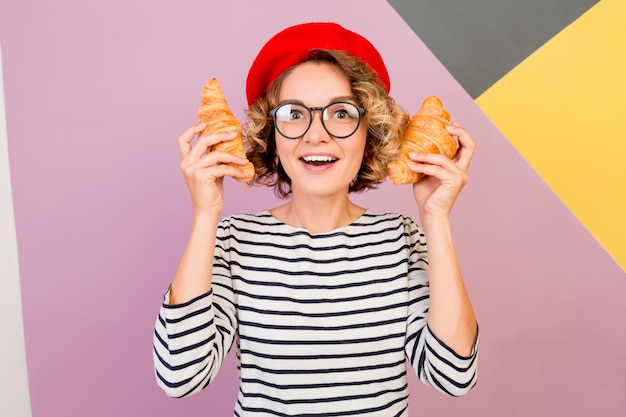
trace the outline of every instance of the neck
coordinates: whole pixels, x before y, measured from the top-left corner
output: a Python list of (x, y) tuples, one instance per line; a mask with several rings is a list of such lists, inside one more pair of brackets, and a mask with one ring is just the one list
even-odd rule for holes
[(272, 215), (282, 222), (295, 227), (303, 228), (314, 234), (328, 232), (347, 225), (353, 222), (357, 219), (364, 213), (365, 209), (354, 204), (344, 195), (342, 199), (301, 196), (294, 194), (289, 202), (284, 205), (271, 210)]

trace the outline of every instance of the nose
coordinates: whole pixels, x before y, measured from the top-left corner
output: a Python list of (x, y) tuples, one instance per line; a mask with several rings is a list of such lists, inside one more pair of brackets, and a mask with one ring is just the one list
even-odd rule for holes
[(327, 141), (331, 138), (323, 124), (322, 120), (323, 114), (321, 109), (312, 109), (312, 115), (311, 124), (308, 129), (304, 136), (304, 140), (311, 142), (320, 142)]

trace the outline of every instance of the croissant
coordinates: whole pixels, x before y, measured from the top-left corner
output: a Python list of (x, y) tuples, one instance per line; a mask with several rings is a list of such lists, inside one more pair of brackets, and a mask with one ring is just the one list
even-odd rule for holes
[[(237, 133), (236, 137), (231, 141), (221, 142), (208, 148), (206, 152), (215, 151), (227, 152), (240, 157), (246, 158), (243, 141), (241, 124), (231, 111), (223, 94), (223, 90), (220, 84), (216, 78), (210, 78), (204, 86), (201, 99), (201, 104), (198, 111), (198, 121), (206, 123), (206, 128), (200, 133), (200, 137), (220, 131)], [(234, 177), (237, 181), (244, 182), (248, 182), (253, 178), (255, 171), (254, 165), (250, 162), (243, 166), (236, 164), (227, 164), (241, 170), (245, 173), (245, 177)]]
[(408, 154), (412, 152), (444, 154), (452, 159), (457, 152), (457, 144), (453, 137), (447, 133), (446, 126), (450, 121), (449, 112), (444, 108), (440, 99), (436, 96), (429, 96), (424, 101), (421, 108), (410, 120), (402, 137), (398, 158), (387, 165), (390, 178), (395, 185), (415, 183), (422, 178), (423, 174), (410, 171), (408, 166), (410, 162)]

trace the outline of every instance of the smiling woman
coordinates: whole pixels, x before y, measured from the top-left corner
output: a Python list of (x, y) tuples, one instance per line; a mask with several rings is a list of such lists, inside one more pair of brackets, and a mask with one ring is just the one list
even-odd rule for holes
[(449, 212), (464, 184), (475, 144), (462, 127), (447, 127), (457, 137), (461, 146), (453, 160), (439, 156), (414, 155), (412, 169), (428, 177), (412, 187), (424, 228), (402, 214), (378, 214), (352, 202), (349, 194), (373, 188), (387, 177), (386, 165), (395, 155), (408, 117), (389, 95), (389, 77), (376, 49), (365, 38), (333, 23), (309, 23), (288, 28), (268, 41), (251, 67), (247, 86), (249, 109), (245, 135), (250, 146), (246, 156), (257, 168), (253, 182), (274, 187), (276, 193), (287, 200), (285, 204), (260, 213), (235, 215), (219, 221), (224, 195), (223, 176), (241, 176), (246, 159), (211, 149), (234, 138), (223, 131), (198, 137), (205, 124), (190, 127), (178, 138), (182, 169), (194, 206), (194, 220), (188, 243), (171, 286), (164, 298), (154, 332), (154, 361), (158, 384), (171, 396), (183, 397), (200, 391), (214, 380), (228, 351), (236, 343), (239, 360), (239, 392), (234, 412), (236, 416), (297, 415), (379, 415), (408, 416), (407, 361), (423, 383), (454, 397), (468, 392), (476, 383), (478, 344), (477, 324), (450, 238)]
[[(287, 129), (293, 133), (300, 133), (296, 136), (282, 134), (288, 123), (277, 121), (275, 138), (276, 148), (275, 154), (290, 183), (292, 197), (291, 201), (318, 196), (324, 200), (315, 203), (318, 207), (322, 201), (346, 201), (350, 185), (358, 175), (363, 161), (367, 135), (367, 126), (360, 123), (360, 113), (352, 103), (340, 105), (334, 103), (336, 96), (349, 97), (352, 93), (351, 85), (345, 74), (333, 64), (323, 61), (314, 60), (300, 64), (283, 79), (279, 97), (281, 103), (299, 102), (327, 109), (321, 112), (321, 118), (295, 117), (297, 130)], [(340, 123), (325, 123), (324, 117), (328, 110), (333, 108), (344, 109), (348, 106), (352, 106), (357, 117), (350, 119), (339, 119)], [(342, 136), (335, 136), (330, 133), (328, 126), (341, 130)], [(346, 218), (339, 221), (347, 225), (354, 218)], [(304, 114), (310, 114), (305, 105), (297, 106), (306, 109)], [(281, 209), (275, 209), (274, 214), (280, 216)], [(312, 161), (324, 161), (324, 163), (308, 163)], [(278, 109), (285, 107), (281, 104)]]
[[(354, 106), (361, 117), (352, 120), (350, 132), (343, 126), (339, 136), (330, 133), (322, 112), (320, 119), (322, 126), (330, 136), (339, 139), (348, 137), (365, 125), (368, 132), (368, 138), (361, 168), (349, 187), (349, 192), (358, 192), (374, 188), (387, 177), (386, 163), (396, 157), (402, 131), (408, 119), (407, 115), (388, 94), (381, 80), (369, 69), (367, 64), (346, 51), (312, 49), (300, 58), (305, 62), (320, 65), (325, 63), (340, 71), (350, 84), (345, 96), (334, 90), (326, 99), (326, 105), (337, 102), (345, 102)], [(297, 138), (304, 136), (308, 128), (286, 136), (281, 133), (274, 116), (269, 123), (265, 109), (271, 108), (270, 115), (279, 109), (281, 104), (295, 103), (281, 92), (284, 81), (297, 67), (291, 66), (273, 80), (266, 95), (260, 97), (250, 105), (246, 131), (250, 144), (249, 159), (254, 162), (257, 172), (255, 182), (260, 184), (274, 186), (277, 195), (284, 198), (291, 193), (291, 179), (286, 174), (276, 155), (276, 132), (280, 137)], [(252, 66), (248, 84), (256, 80), (254, 73), (259, 69)], [(311, 114), (308, 122), (313, 123), (314, 115), (309, 109), (301, 111)], [(319, 85), (314, 72), (311, 82)], [(305, 108), (303, 103), (294, 101)], [(263, 57), (263, 50), (259, 55)]]

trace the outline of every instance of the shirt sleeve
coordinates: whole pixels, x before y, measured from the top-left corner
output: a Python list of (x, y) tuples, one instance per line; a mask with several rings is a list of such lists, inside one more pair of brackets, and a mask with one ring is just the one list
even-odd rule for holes
[(467, 357), (459, 355), (433, 334), (427, 323), (427, 317), (429, 306), (429, 292), (428, 263), (425, 236), (416, 224), (408, 218), (405, 222), (405, 233), (409, 250), (409, 268), (408, 272), (409, 298), (409, 311), (407, 319), (407, 333), (405, 347), (405, 352), (410, 363), (420, 380), (427, 385), (450, 396), (461, 396), (467, 393), (477, 382), (477, 363), (479, 339), (477, 334), (471, 354)]
[(185, 397), (198, 392), (208, 385), (217, 375), (226, 355), (232, 346), (238, 324), (237, 319), (229, 265), (227, 228), (220, 226), (215, 250), (212, 287), (210, 291), (182, 304), (169, 304), (169, 290), (165, 295), (155, 325), (153, 340), (153, 359), (157, 383), (170, 397)]

